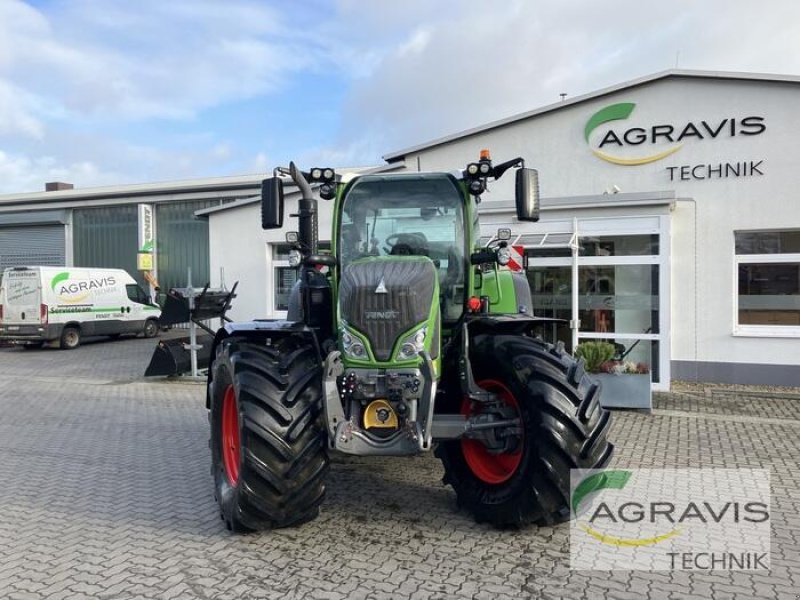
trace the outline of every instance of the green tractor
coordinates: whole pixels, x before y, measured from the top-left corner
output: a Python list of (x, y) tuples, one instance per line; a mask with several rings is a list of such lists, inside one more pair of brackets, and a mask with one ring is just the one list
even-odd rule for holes
[[(519, 158), (496, 165), (484, 151), (479, 160), (454, 173), (398, 173), (339, 176), (331, 169), (279, 169), (262, 184), (262, 228), (283, 227), (284, 181), (288, 175), (299, 190), (297, 232), (287, 233), (291, 262), (298, 267), (298, 282), (292, 290), (287, 319), (228, 324), (214, 337), (206, 403), (210, 413), (212, 469), (221, 516), (230, 530), (247, 531), (301, 524), (317, 516), (325, 494), (330, 452), (362, 456), (407, 456), (432, 451), (443, 461), (444, 481), (455, 489), (458, 503), (480, 521), (499, 526), (557, 523), (569, 518), (570, 469), (603, 468), (614, 450), (607, 438), (611, 415), (599, 406), (599, 387), (568, 353), (535, 337), (530, 291), (525, 277), (508, 269), (510, 229), (502, 229), (485, 245), (481, 246), (477, 206), (488, 182), (514, 169), (518, 220), (538, 220), (538, 175)], [(312, 185), (323, 199), (335, 201), (330, 254), (318, 249), (317, 203)]]

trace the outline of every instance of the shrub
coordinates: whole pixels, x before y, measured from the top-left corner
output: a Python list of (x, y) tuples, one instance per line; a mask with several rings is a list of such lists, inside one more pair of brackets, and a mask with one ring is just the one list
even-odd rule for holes
[(590, 341), (581, 343), (577, 346), (574, 353), (577, 358), (583, 358), (586, 370), (591, 373), (596, 373), (601, 372), (601, 365), (611, 360), (615, 353), (615, 348), (613, 344), (607, 342), (597, 341)]

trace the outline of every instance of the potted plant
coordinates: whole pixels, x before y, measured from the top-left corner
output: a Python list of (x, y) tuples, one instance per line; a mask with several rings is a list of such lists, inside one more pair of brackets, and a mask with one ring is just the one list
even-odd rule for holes
[(651, 379), (649, 366), (645, 363), (620, 360), (614, 358), (616, 351), (614, 345), (607, 342), (597, 341), (588, 341), (578, 345), (575, 351), (575, 356), (584, 360), (586, 369), (601, 385), (600, 402), (603, 407), (609, 408), (643, 408), (648, 410), (652, 408)]

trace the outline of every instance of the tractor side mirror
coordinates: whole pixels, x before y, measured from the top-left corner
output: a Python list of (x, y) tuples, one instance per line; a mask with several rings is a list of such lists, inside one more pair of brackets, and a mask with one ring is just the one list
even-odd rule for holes
[(283, 227), (284, 198), (282, 182), (278, 176), (262, 180), (261, 199), (261, 211), (262, 229), (272, 229)]
[(522, 168), (516, 169), (516, 180), (515, 189), (517, 218), (521, 221), (539, 221), (539, 196), (538, 173), (536, 169)]

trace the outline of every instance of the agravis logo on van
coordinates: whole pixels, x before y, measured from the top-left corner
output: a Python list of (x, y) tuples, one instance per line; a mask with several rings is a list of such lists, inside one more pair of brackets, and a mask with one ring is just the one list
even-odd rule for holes
[(101, 278), (92, 279), (70, 280), (70, 276), (69, 272), (61, 272), (53, 277), (50, 284), (51, 288), (60, 300), (68, 304), (76, 304), (81, 302), (88, 298), (93, 291), (105, 290), (112, 288), (117, 284), (116, 279), (112, 274)]
[[(592, 147), (590, 136), (598, 127), (609, 122), (627, 120), (636, 108), (636, 103), (617, 103), (605, 107), (593, 114), (586, 123), (584, 130), (584, 137), (593, 154), (605, 161), (620, 165), (633, 166), (651, 163), (667, 157), (681, 149), (685, 140), (702, 140), (742, 135), (749, 136), (761, 134), (767, 129), (762, 116), (728, 117), (716, 120), (703, 120), (696, 122), (658, 124), (647, 127), (630, 127), (624, 130), (611, 128), (603, 135), (596, 147)], [(624, 157), (609, 153), (606, 148), (625, 150), (639, 146), (657, 151), (643, 151), (642, 156)]]

